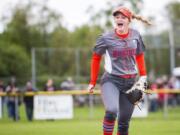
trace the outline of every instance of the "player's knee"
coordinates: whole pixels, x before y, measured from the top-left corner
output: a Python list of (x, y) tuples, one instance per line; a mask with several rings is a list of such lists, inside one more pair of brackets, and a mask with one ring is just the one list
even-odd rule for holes
[(106, 106), (106, 111), (109, 112), (116, 113), (117, 115), (118, 111), (118, 108), (113, 106), (108, 106), (107, 108)]
[(112, 119), (112, 121), (116, 119), (117, 115), (117, 113), (106, 111), (105, 116), (106, 119), (111, 121)]

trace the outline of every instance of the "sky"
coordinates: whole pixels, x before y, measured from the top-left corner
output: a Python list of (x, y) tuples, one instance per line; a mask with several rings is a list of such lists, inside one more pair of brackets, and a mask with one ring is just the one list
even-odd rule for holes
[[(72, 29), (85, 23), (88, 23), (89, 17), (86, 12), (86, 11), (89, 6), (93, 6), (93, 7), (96, 13), (97, 12), (102, 9), (105, 8), (106, 8), (107, 4), (105, 4), (109, 1), (113, 2), (114, 4), (114, 6), (117, 2), (117, 0), (48, 0), (48, 6), (58, 12), (60, 12), (63, 16), (64, 23), (68, 29)], [(155, 29), (162, 29), (167, 27), (167, 14), (165, 9), (164, 8), (167, 4), (168, 3), (174, 1), (172, 0), (143, 0), (144, 2), (143, 8), (141, 14), (145, 16), (155, 16), (155, 27), (158, 27)], [(1, 0), (0, 3), (0, 16), (1, 18), (3, 14), (10, 14), (9, 12), (12, 7), (18, 2), (21, 1), (26, 1), (24, 0)], [(2, 32), (4, 28), (4, 27), (0, 22), (0, 32)], [(40, 2), (47, 1), (47, 0), (37, 0)], [(175, 0), (178, 1), (180, 2), (180, 0)]]

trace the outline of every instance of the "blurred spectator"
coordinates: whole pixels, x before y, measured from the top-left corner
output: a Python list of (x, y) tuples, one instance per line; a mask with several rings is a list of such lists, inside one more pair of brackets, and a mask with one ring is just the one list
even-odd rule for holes
[[(163, 106), (165, 95), (164, 93), (158, 93), (158, 105), (161, 109)], [(164, 83), (162, 78), (157, 78), (156, 83), (157, 84), (157, 88), (162, 90), (164, 87)]]
[[(74, 97), (74, 101), (75, 105), (77, 105), (79, 107), (84, 107), (86, 103), (88, 103), (89, 100), (88, 99), (89, 96), (87, 95), (75, 95)], [(76, 85), (76, 89), (83, 91), (86, 91), (86, 87), (88, 86), (85, 85)]]
[[(175, 89), (174, 85), (175, 83), (175, 79), (176, 78), (172, 77), (168, 80), (167, 76), (163, 76), (161, 77), (156, 80), (157, 88), (163, 90), (161, 89), (166, 89), (171, 90)], [(173, 94), (169, 93), (167, 94), (163, 93), (159, 93), (158, 96), (158, 101), (159, 107), (162, 107), (164, 103), (165, 98), (167, 98), (168, 105), (174, 106), (178, 103), (177, 102), (175, 99), (177, 98), (175, 98), (177, 94)]]
[(6, 91), (8, 95), (7, 100), (7, 104), (8, 114), (9, 118), (11, 118), (15, 121), (19, 120), (20, 118), (19, 116), (18, 105), (20, 105), (20, 104), (19, 100), (17, 96), (11, 95), (9, 94), (16, 94), (18, 92), (18, 88), (16, 87), (15, 82), (10, 82), (7, 87), (6, 90)]
[[(176, 89), (180, 90), (180, 76), (176, 76), (174, 82), (174, 83), (173, 87), (174, 85), (174, 89)], [(180, 104), (180, 94), (178, 93), (179, 94), (175, 94), (176, 101), (179, 106)]]
[(1, 79), (0, 81), (0, 92), (5, 92), (5, 86), (3, 81)]
[[(176, 94), (168, 94), (168, 104), (172, 106), (176, 106), (177, 104), (176, 98)], [(168, 82), (168, 89), (173, 90), (174, 90), (174, 87), (175, 77), (171, 77)]]
[(174, 88), (176, 89), (180, 89), (180, 76), (177, 76), (174, 81), (175, 81), (174, 84)]
[[(149, 110), (149, 111), (154, 112), (158, 110), (158, 94), (154, 93), (149, 95), (148, 96), (150, 101)], [(150, 87), (151, 90), (157, 90), (157, 84), (156, 83), (152, 83)]]
[[(6, 92), (5, 91), (5, 86), (3, 81), (1, 79), (0, 82), (0, 93)], [(5, 97), (3, 96), (1, 97), (2, 101), (1, 99), (2, 105), (2, 115), (4, 115), (4, 111)]]
[[(162, 75), (163, 85), (163, 89), (167, 90), (168, 89), (169, 91), (170, 87), (170, 84), (167, 76), (165, 74), (163, 77)], [(168, 99), (166, 99), (168, 104), (172, 104), (171, 101), (172, 103), (173, 94), (169, 93), (167, 95), (166, 93), (166, 98)]]
[[(26, 113), (27, 119), (30, 121), (32, 121), (33, 117), (33, 108), (34, 110), (33, 101), (34, 96), (24, 96), (24, 101)], [(35, 90), (33, 87), (31, 82), (29, 80), (26, 84), (26, 86), (25, 91), (28, 92), (34, 92)]]
[(55, 91), (56, 89), (56, 88), (52, 79), (48, 79), (46, 84), (44, 88), (44, 91)]
[(75, 84), (71, 77), (68, 77), (66, 80), (61, 83), (61, 86), (60, 86), (62, 90), (73, 90), (75, 88)]
[[(67, 78), (67, 79), (62, 82), (60, 86), (61, 90), (66, 90), (70, 91), (71, 90), (75, 90), (75, 84), (72, 78), (70, 77)], [(73, 98), (75, 102), (79, 107), (83, 107), (84, 106), (86, 101), (86, 97), (83, 95), (77, 95), (73, 96)], [(81, 89), (80, 87), (79, 89)]]

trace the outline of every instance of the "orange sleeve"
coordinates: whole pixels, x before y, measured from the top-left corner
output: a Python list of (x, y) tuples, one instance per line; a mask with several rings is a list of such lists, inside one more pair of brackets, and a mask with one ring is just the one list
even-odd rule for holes
[(91, 75), (90, 84), (94, 85), (95, 86), (97, 80), (100, 67), (101, 55), (97, 54), (98, 53), (93, 53), (93, 55), (91, 61)]
[(137, 55), (136, 56), (136, 61), (138, 68), (140, 77), (141, 76), (147, 75), (146, 70), (145, 62), (144, 53), (142, 53)]

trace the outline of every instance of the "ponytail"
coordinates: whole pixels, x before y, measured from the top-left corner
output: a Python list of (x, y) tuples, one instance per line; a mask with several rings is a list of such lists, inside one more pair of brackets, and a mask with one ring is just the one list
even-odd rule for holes
[(153, 24), (146, 19), (139, 15), (133, 14), (132, 15), (132, 19), (135, 19), (140, 21), (148, 25), (152, 25)]

